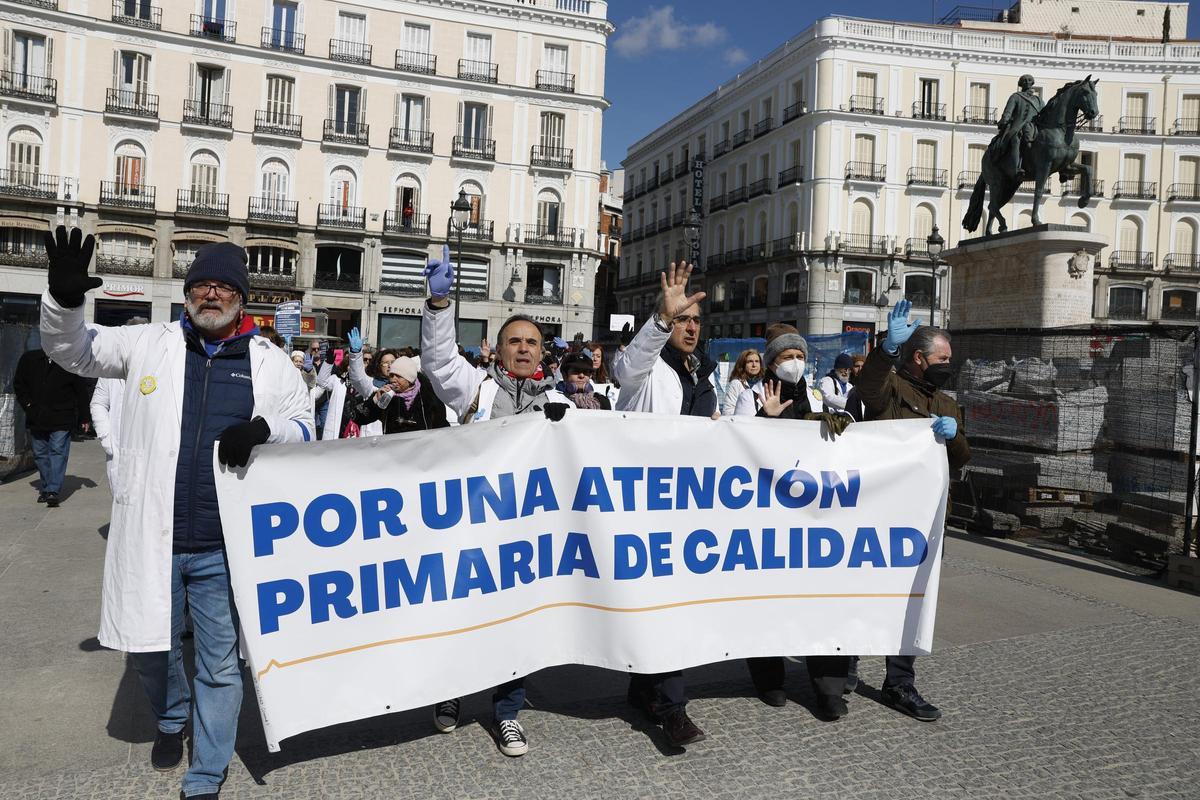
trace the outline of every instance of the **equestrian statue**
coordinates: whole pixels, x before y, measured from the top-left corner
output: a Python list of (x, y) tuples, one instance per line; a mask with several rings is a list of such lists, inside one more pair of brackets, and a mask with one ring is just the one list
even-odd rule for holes
[(1007, 224), (1000, 211), (1012, 198), (1022, 183), (1028, 179), (1034, 182), (1032, 224), (1040, 224), (1039, 209), (1047, 178), (1055, 172), (1063, 183), (1076, 176), (1081, 176), (1078, 207), (1085, 207), (1091, 198), (1092, 174), (1090, 166), (1075, 163), (1080, 148), (1074, 132), (1080, 120), (1089, 121), (1098, 115), (1097, 82), (1088, 77), (1065, 85), (1043, 106), (1040, 96), (1033, 91), (1034, 78), (1024, 74), (1018, 81), (1019, 90), (1010, 96), (998, 124), (999, 132), (991, 141), (982, 158), (980, 175), (974, 186), (967, 211), (961, 223), (967, 231), (974, 232), (982, 221), (985, 188), (988, 196), (988, 212), (985, 235), (991, 235), (993, 220), (998, 220), (1000, 232), (1007, 230)]

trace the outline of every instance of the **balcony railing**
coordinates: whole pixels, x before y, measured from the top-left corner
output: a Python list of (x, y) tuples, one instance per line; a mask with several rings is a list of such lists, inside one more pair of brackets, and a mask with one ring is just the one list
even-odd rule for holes
[(687, 158), (684, 158), (680, 163), (675, 165), (673, 174), (674, 178), (678, 178), (690, 172), (691, 170), (691, 166)]
[(647, 191), (652, 191), (656, 189), (660, 186), (660, 176), (656, 174), (649, 178), (646, 185)]
[(715, 159), (720, 157), (729, 152), (732, 148), (730, 141), (726, 139), (715, 144), (713, 150), (713, 158)]
[(731, 265), (738, 265), (748, 263), (753, 259), (756, 249), (752, 247), (739, 247), (729, 251), (725, 255), (726, 264)]
[(956, 185), (959, 190), (972, 188), (980, 176), (980, 172), (975, 170), (962, 170), (958, 175)]
[(573, 168), (573, 150), (569, 148), (535, 146), (531, 147), (530, 164), (535, 167), (540, 167), (569, 170)]
[(294, 270), (290, 268), (286, 271), (276, 271), (258, 270), (251, 268), (248, 273), (249, 282), (252, 287), (259, 288), (287, 288), (296, 286), (296, 276)]
[(706, 269), (713, 268), (718, 268), (725, 265), (725, 258), (723, 253), (706, 256), (705, 265)]
[(105, 112), (147, 118), (158, 118), (159, 96), (137, 91), (108, 88), (106, 92), (106, 99)]
[(335, 143), (359, 146), (369, 146), (369, 125), (361, 120), (357, 121), (330, 119), (325, 119), (323, 126), (323, 141)]
[(422, 279), (416, 280), (385, 275), (381, 277), (379, 291), (384, 294), (403, 297), (425, 297), (427, 292), (426, 282)]
[(748, 191), (749, 200), (757, 197), (771, 193), (771, 186), (768, 178), (763, 178), (749, 184)]
[(305, 53), (305, 34), (288, 29), (280, 29), (267, 26), (261, 29), (260, 47), (299, 54)]
[[(462, 230), (462, 238), (465, 240), (480, 241), (493, 241), (494, 229), (494, 221), (481, 219), (476, 221), (468, 223)], [(450, 224), (447, 237), (452, 239), (457, 237), (459, 232)]]
[(50, 10), (58, 10), (58, 4), (57, 0), (15, 0), (16, 3), (23, 5)]
[(496, 143), (494, 139), (454, 136), (452, 144), (452, 156), (462, 158), (491, 161), (495, 160)]
[(530, 304), (545, 305), (562, 305), (563, 301), (561, 292), (553, 293), (540, 292), (536, 293), (530, 293), (525, 296), (525, 302)]
[(1146, 320), (1146, 313), (1145, 308), (1121, 305), (1110, 306), (1108, 314), (1108, 319), (1121, 320)]
[(48, 103), (56, 103), (57, 81), (53, 78), (21, 72), (8, 70), (1, 70), (0, 75), (0, 95)]
[(869, 162), (850, 161), (846, 163), (845, 174), (846, 179), (879, 182), (886, 181), (886, 165)]
[(433, 132), (395, 127), (391, 127), (389, 133), (389, 149), (396, 151), (402, 151), (432, 154), (434, 150), (434, 136)]
[(800, 235), (797, 233), (792, 235), (777, 238), (772, 241), (770, 251), (772, 256), (782, 256), (794, 253), (800, 252), (801, 246)]
[(314, 289), (353, 292), (362, 292), (361, 276), (345, 276), (339, 277), (335, 275), (317, 273), (314, 278), (313, 285)]
[(569, 248), (575, 247), (578, 236), (578, 229), (538, 224), (524, 227), (522, 240), (527, 244), (552, 247)]
[(105, 255), (101, 253), (96, 256), (96, 268), (99, 273), (138, 276), (152, 276), (154, 268), (154, 257)]
[(779, 172), (778, 177), (778, 188), (782, 189), (786, 185), (797, 184), (803, 182), (803, 167), (800, 165), (794, 165)]
[(254, 131), (258, 133), (297, 138), (302, 137), (302, 117), (298, 115), (287, 114), (272, 110), (256, 110)]
[(190, 35), (205, 38), (228, 42), (234, 42), (236, 38), (236, 20), (208, 18), (202, 15), (192, 14), (191, 19)]
[(732, 148), (737, 148), (747, 143), (751, 140), (751, 129), (747, 128), (739, 131), (733, 135), (731, 142)]
[(1162, 319), (1197, 321), (1197, 310), (1194, 306), (1190, 308), (1186, 307), (1175, 308), (1165, 305), (1163, 306), (1161, 314)]
[(112, 9), (112, 20), (128, 26), (154, 30), (161, 30), (161, 8), (136, 0), (113, 0)]
[(180, 189), (177, 193), (176, 213), (197, 216), (219, 218), (229, 218), (229, 195), (205, 190)]
[(362, 64), (370, 64), (372, 57), (372, 45), (365, 43), (347, 40), (329, 39), (329, 56), (330, 60), (347, 63)]
[(318, 226), (361, 230), (365, 229), (366, 211), (364, 207), (349, 206), (336, 203), (320, 203), (318, 207), (318, 217), (317, 222)]
[(675, 228), (681, 226), (685, 221), (687, 216), (686, 212), (681, 210), (673, 214), (670, 221), (670, 227)]
[(1174, 183), (1169, 185), (1167, 193), (1167, 201), (1200, 201), (1200, 184), (1178, 183)]
[(927, 239), (923, 237), (911, 237), (906, 240), (905, 247), (905, 258), (911, 260), (929, 260), (928, 245)]
[(385, 212), (384, 233), (412, 236), (427, 237), (431, 236), (431, 215), (413, 213), (405, 217), (402, 209), (390, 209)]
[(948, 178), (947, 170), (934, 168), (920, 167), (913, 167), (908, 170), (907, 177), (907, 183), (910, 185), (916, 185), (940, 187), (946, 187)]
[(1156, 117), (1124, 116), (1119, 118), (1118, 124), (1115, 132), (1129, 134), (1139, 134), (1154, 135), (1156, 131)]
[(1111, 253), (1109, 259), (1109, 267), (1113, 269), (1151, 270), (1154, 266), (1154, 256), (1153, 252), (1137, 251), (1128, 251), (1116, 250)]
[[(1033, 194), (1036, 190), (1037, 184), (1037, 180), (1025, 180), (1019, 184), (1016, 190), (1017, 193)], [(1043, 193), (1047, 195), (1051, 193), (1048, 184)]]
[[(1082, 176), (1076, 176), (1066, 183), (1060, 183), (1060, 192), (1062, 196), (1075, 195), (1077, 196), (1082, 194)], [(1092, 179), (1091, 184), (1091, 197), (1104, 197), (1104, 180)]]
[(396, 49), (394, 65), (395, 70), (418, 74), (431, 75), (436, 74), (437, 56), (426, 52)]
[(477, 82), (494, 84), (498, 82), (498, 65), (494, 63), (469, 60), (459, 58), (457, 75), (460, 79)]
[(875, 236), (867, 234), (846, 233), (841, 235), (839, 248), (841, 252), (881, 255), (887, 255), (887, 240), (885, 236)]
[(916, 101), (912, 104), (911, 113), (914, 119), (945, 121), (947, 119), (946, 110), (946, 104), (921, 101)]
[(728, 206), (728, 195), (724, 193), (710, 198), (708, 207), (709, 213), (712, 213), (726, 209)]
[(298, 224), (298, 201), (277, 199), (269, 197), (249, 197), (247, 219), (252, 222), (294, 226)]
[(197, 100), (185, 100), (182, 120), (184, 124), (188, 124), (231, 129), (233, 121), (233, 106)]
[(150, 185), (111, 181), (102, 181), (99, 201), (101, 205), (131, 208), (143, 210), (155, 210), (155, 187)]
[(1179, 118), (1174, 121), (1171, 131), (1172, 135), (1193, 136), (1200, 136), (1200, 118)]
[(1157, 182), (1133, 181), (1119, 181), (1114, 184), (1113, 191), (1113, 199), (1121, 198), (1126, 199), (1153, 200), (1157, 196)]
[(884, 98), (880, 97), (864, 95), (851, 95), (848, 102), (848, 110), (852, 112), (883, 115), (884, 111)]
[(749, 196), (748, 187), (742, 186), (729, 191), (728, 195), (729, 201), (729, 205), (732, 206), (742, 202), (746, 202)]
[(571, 73), (539, 69), (535, 74), (535, 88), (542, 90), (570, 93), (575, 93), (575, 75)]
[(1164, 258), (1163, 265), (1165, 270), (1170, 271), (1175, 271), (1200, 272), (1200, 254), (1194, 253), (1169, 253)]
[(774, 127), (774, 118), (769, 116), (756, 123), (753, 130), (754, 132), (754, 137), (757, 138), (771, 131)]
[(1076, 131), (1093, 132), (1104, 132), (1103, 115), (1098, 115), (1090, 120), (1083, 120), (1078, 123), (1076, 127)]
[(10, 250), (0, 247), (0, 264), (12, 266), (41, 269), (47, 269), (49, 264), (45, 250), (40, 243), (35, 247), (27, 250)]
[(995, 107), (968, 105), (963, 107), (960, 121), (967, 124), (994, 124), (997, 120)]
[(782, 118), (783, 125), (803, 115), (807, 112), (806, 105), (804, 101), (798, 101), (784, 109)]
[(0, 195), (53, 200), (57, 199), (62, 182), (60, 176), (43, 173), (30, 169), (15, 168), (0, 170)]

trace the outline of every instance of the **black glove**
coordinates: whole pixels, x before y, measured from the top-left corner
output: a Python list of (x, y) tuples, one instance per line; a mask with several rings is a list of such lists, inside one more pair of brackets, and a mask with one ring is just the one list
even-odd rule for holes
[(627, 322), (623, 326), (621, 330), (619, 339), (622, 346), (628, 346), (631, 342), (634, 336), (631, 325)]
[(547, 419), (553, 422), (561, 421), (564, 417), (568, 408), (568, 404), (562, 403), (547, 403), (544, 407), (544, 412)]
[(45, 233), (44, 240), (48, 261), (48, 290), (52, 297), (64, 308), (77, 308), (84, 303), (86, 292), (102, 285), (101, 278), (88, 275), (88, 268), (91, 261), (95, 243), (94, 237), (90, 234), (83, 240), (81, 229), (73, 228), (69, 236), (65, 226), (59, 225), (55, 234)]
[(839, 435), (843, 433), (852, 421), (852, 417), (844, 414), (836, 414), (828, 412), (818, 412), (804, 415), (806, 420), (820, 421), (824, 423), (825, 428), (834, 440)]
[(231, 426), (225, 429), (219, 437), (218, 456), (220, 463), (235, 468), (245, 467), (248, 462), (253, 448), (268, 441), (271, 432), (268, 423), (261, 417), (257, 417), (250, 421)]

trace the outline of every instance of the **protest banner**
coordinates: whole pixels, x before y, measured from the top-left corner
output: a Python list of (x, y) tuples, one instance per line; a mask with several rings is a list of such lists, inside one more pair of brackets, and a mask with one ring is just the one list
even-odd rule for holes
[(214, 465), (233, 588), (269, 748), (288, 736), (332, 724), (421, 706), (484, 689), (549, 666), (578, 663), (630, 672), (657, 673), (727, 659), (767, 655), (928, 653), (932, 643), (948, 473), (945, 451), (924, 420), (858, 423), (835, 441), (824, 437), (820, 423), (742, 417), (709, 419), (571, 409), (560, 423), (534, 414), (421, 433), (258, 448), (244, 471)]

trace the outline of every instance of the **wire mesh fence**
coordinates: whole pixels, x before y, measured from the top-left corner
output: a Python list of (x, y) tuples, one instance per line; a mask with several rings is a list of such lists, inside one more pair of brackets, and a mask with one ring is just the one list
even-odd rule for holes
[(967, 331), (953, 333), (953, 354), (957, 370), (952, 392), (963, 409), (974, 456), (953, 489), (951, 519), (979, 531), (1023, 531), (1041, 534), (1064, 545), (1150, 568), (1162, 567), (1170, 555), (1189, 552), (1193, 544), (1195, 450), (1193, 380), (1197, 328), (1157, 326), (1086, 329)]

